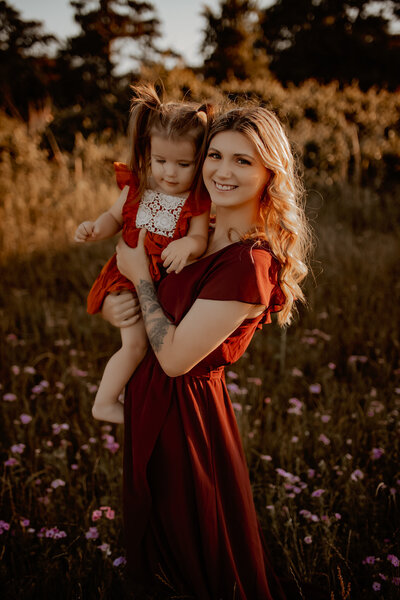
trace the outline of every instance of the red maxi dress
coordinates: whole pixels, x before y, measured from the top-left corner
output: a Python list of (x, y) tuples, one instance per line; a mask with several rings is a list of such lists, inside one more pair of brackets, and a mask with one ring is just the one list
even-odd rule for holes
[[(129, 186), (128, 194), (122, 210), (123, 223), (122, 234), (124, 240), (130, 247), (136, 247), (141, 226), (146, 227), (148, 231), (145, 240), (145, 247), (150, 263), (150, 271), (153, 281), (157, 282), (161, 276), (161, 253), (171, 241), (184, 237), (188, 232), (191, 218), (209, 211), (211, 203), (209, 196), (205, 194), (196, 199), (192, 191), (185, 200), (177, 197), (159, 194), (161, 200), (146, 202), (146, 197), (139, 199), (137, 195), (138, 181), (130, 169), (124, 163), (114, 162), (117, 183), (120, 189)], [(107, 294), (125, 289), (135, 292), (133, 284), (119, 272), (116, 261), (115, 253), (104, 266), (95, 281), (89, 293), (87, 301), (87, 311), (90, 315), (100, 311), (104, 300)], [(157, 205), (156, 219), (152, 219), (149, 215), (154, 208), (152, 203)]]
[(185, 375), (171, 378), (164, 373), (151, 348), (127, 385), (125, 399), (124, 479), (124, 516), (128, 569), (133, 581), (143, 585), (161, 578), (169, 584), (175, 593), (188, 595), (199, 600), (268, 600), (282, 598), (283, 594), (270, 566), (255, 511), (247, 466), (235, 417), (225, 382), (224, 367), (233, 363), (244, 353), (256, 329), (271, 321), (270, 314), (281, 309), (285, 299), (278, 283), (279, 264), (266, 246), (255, 248), (248, 242), (238, 242), (185, 267), (179, 274), (171, 273), (161, 280), (158, 290), (160, 304), (171, 322), (178, 325), (196, 299), (231, 300), (267, 306), (265, 312), (257, 318), (246, 320), (217, 348)]

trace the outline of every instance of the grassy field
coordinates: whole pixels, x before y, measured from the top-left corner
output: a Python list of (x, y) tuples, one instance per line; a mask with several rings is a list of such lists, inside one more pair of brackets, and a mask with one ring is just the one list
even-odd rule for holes
[[(279, 573), (298, 582), (317, 582), (326, 592), (326, 599), (394, 599), (399, 597), (400, 481), (400, 381), (399, 338), (400, 270), (399, 259), (400, 189), (390, 186), (380, 191), (342, 183), (308, 191), (308, 213), (318, 239), (312, 265), (314, 275), (306, 283), (309, 305), (285, 334), (274, 324), (257, 334), (245, 356), (226, 373), (249, 464), (257, 509)], [(1, 314), (1, 424), (0, 593), (6, 599), (119, 599), (125, 596), (123, 545), (121, 537), (121, 428), (93, 421), (90, 411), (99, 378), (108, 356), (118, 347), (119, 335), (108, 324), (85, 313), (85, 297), (96, 273), (113, 250), (114, 241), (79, 248), (71, 242), (74, 227), (85, 217), (94, 217), (116, 197), (110, 160), (124, 158), (122, 145), (98, 144), (91, 140), (82, 160), (79, 149), (56, 164), (48, 162), (43, 152), (27, 140), (19, 163), (3, 161), (0, 168)]]

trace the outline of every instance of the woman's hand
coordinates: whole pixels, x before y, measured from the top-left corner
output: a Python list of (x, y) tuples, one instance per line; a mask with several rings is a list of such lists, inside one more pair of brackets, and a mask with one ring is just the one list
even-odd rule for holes
[(129, 327), (138, 321), (141, 317), (140, 305), (137, 296), (134, 296), (131, 291), (123, 290), (120, 292), (108, 294), (104, 300), (101, 313), (104, 319), (108, 321), (116, 327), (120, 328)]
[(139, 235), (138, 242), (136, 248), (132, 248), (125, 243), (122, 238), (121, 238), (116, 247), (117, 261), (117, 265), (120, 272), (123, 275), (135, 284), (142, 278), (147, 280), (149, 277), (149, 263), (144, 246), (144, 240), (147, 232), (145, 229), (141, 229)]

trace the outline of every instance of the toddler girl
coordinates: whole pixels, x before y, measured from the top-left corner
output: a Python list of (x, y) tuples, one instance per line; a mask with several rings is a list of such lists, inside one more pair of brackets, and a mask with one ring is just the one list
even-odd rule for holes
[[(147, 231), (145, 245), (149, 260), (152, 279), (156, 282), (160, 279), (162, 270), (180, 272), (186, 263), (202, 255), (207, 247), (210, 200), (208, 195), (195, 193), (194, 189), (201, 167), (204, 142), (206, 138), (210, 111), (207, 105), (201, 106), (189, 103), (163, 103), (152, 85), (140, 85), (132, 88), (135, 94), (132, 101), (130, 123), (131, 153), (129, 167), (121, 163), (115, 163), (117, 182), (122, 191), (114, 205), (94, 221), (85, 221), (78, 226), (75, 235), (75, 242), (88, 242), (110, 238), (122, 229), (123, 240), (132, 247), (136, 246), (140, 229), (144, 227)], [(93, 406), (92, 413), (95, 418), (115, 422), (122, 422), (122, 406), (118, 401), (119, 394), (146, 353), (148, 342), (142, 319), (130, 326), (121, 328), (122, 346), (111, 358), (106, 366)], [(106, 295), (124, 290), (135, 291), (132, 283), (118, 272), (115, 253), (104, 267), (93, 285), (88, 297), (88, 313), (94, 314), (100, 311)]]

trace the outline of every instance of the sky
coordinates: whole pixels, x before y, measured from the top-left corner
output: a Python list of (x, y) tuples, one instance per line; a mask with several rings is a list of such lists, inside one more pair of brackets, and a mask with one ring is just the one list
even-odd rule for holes
[[(154, 6), (161, 24), (160, 28), (162, 36), (157, 44), (164, 49), (170, 47), (182, 54), (188, 64), (193, 66), (202, 62), (199, 53), (202, 37), (202, 30), (204, 26), (204, 20), (201, 16), (202, 8), (206, 5), (216, 11), (219, 5), (219, 0), (167, 0), (149, 0)], [(77, 33), (80, 28), (73, 22), (73, 10), (70, 6), (68, 0), (8, 0), (9, 4), (19, 11), (23, 20), (37, 20), (43, 22), (46, 33), (53, 33), (62, 40)], [(264, 1), (261, 5), (266, 6), (272, 2)]]

